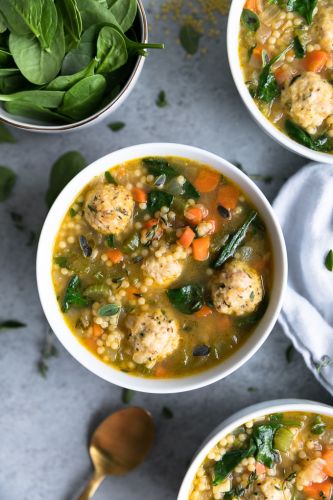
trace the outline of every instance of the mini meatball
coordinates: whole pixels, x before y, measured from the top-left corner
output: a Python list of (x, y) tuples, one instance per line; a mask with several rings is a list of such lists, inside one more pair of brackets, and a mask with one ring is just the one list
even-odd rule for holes
[(86, 221), (98, 232), (104, 234), (118, 234), (124, 231), (132, 218), (134, 206), (134, 201), (130, 192), (124, 186), (109, 184), (98, 184), (89, 191), (86, 196), (84, 208), (84, 213)]
[(321, 46), (321, 48), (329, 53), (333, 50), (333, 5), (328, 6), (323, 4), (318, 10), (317, 14), (315, 15), (313, 23), (310, 29), (310, 36), (313, 41)]
[(263, 298), (263, 287), (261, 278), (255, 269), (251, 268), (248, 264), (242, 261), (233, 259), (225, 264), (217, 276), (213, 278), (212, 289), (212, 297), (214, 306), (219, 313), (239, 316), (253, 312), (257, 307)]
[(143, 364), (152, 369), (156, 362), (164, 359), (177, 349), (179, 341), (178, 325), (175, 320), (168, 317), (164, 311), (157, 310), (153, 312), (144, 312), (138, 315), (131, 315), (127, 318), (126, 325), (130, 329), (129, 338), (129, 342), (133, 352), (133, 361), (139, 364)]
[(260, 488), (264, 496), (265, 500), (291, 500), (291, 492), (281, 479), (270, 477), (268, 477), (265, 481), (260, 484)]
[(166, 247), (162, 247), (155, 252), (155, 254), (146, 259), (142, 266), (142, 270), (146, 276), (152, 278), (157, 285), (167, 285), (179, 278), (183, 271), (187, 252), (180, 245), (176, 245), (169, 249)]
[(319, 74), (311, 72), (306, 72), (296, 79), (289, 87), (282, 91), (281, 100), (286, 107), (290, 118), (310, 133), (315, 133), (317, 128), (333, 113), (333, 86), (326, 80), (322, 78)]

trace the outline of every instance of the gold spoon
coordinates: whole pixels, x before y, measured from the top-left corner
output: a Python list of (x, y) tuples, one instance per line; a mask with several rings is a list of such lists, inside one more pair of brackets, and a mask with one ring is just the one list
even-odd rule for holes
[(138, 407), (132, 407), (115, 412), (103, 421), (95, 431), (91, 439), (89, 450), (90, 456), (95, 470), (88, 484), (78, 500), (89, 500), (94, 494), (106, 475), (124, 475), (137, 466), (142, 462), (150, 449), (154, 438), (155, 432), (153, 421), (151, 415), (143, 409)]

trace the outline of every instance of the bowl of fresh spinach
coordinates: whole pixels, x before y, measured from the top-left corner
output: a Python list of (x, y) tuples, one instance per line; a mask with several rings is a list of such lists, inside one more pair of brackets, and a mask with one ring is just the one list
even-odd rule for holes
[(147, 49), (163, 48), (163, 44), (149, 44), (147, 20), (141, 0), (8, 0), (0, 3), (0, 120), (18, 127), (33, 131), (48, 132), (64, 131), (92, 124), (114, 111), (126, 98), (135, 85), (143, 66)]

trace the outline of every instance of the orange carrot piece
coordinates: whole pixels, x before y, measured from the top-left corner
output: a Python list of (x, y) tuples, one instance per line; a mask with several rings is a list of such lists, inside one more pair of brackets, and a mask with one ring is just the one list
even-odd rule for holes
[(257, 59), (261, 60), (262, 58), (262, 53), (264, 49), (265, 48), (261, 45), (257, 45), (257, 46), (253, 48), (252, 55), (254, 57)]
[(290, 76), (289, 72), (286, 70), (281, 66), (274, 71), (274, 75), (279, 85), (282, 86), (287, 81)]
[(190, 247), (195, 237), (195, 234), (193, 230), (188, 226), (187, 226), (184, 231), (180, 238), (178, 239), (178, 243), (186, 249)]
[(213, 310), (211, 308), (206, 305), (205, 305), (200, 308), (202, 309), (200, 309), (193, 314), (197, 317), (195, 318), (202, 318), (207, 316), (211, 314), (212, 314)]
[(126, 289), (127, 295), (128, 295), (132, 298), (133, 298), (132, 296), (136, 294), (140, 294), (140, 290), (134, 286), (130, 286)]
[(120, 263), (123, 259), (124, 257), (122, 253), (119, 249), (114, 248), (107, 251), (106, 254), (108, 258), (112, 263), (116, 264)]
[(257, 476), (258, 475), (260, 475), (265, 473), (266, 471), (266, 466), (261, 463), (257, 461), (255, 465), (256, 469)]
[(96, 346), (97, 348), (96, 340), (98, 339), (91, 337), (84, 340), (84, 345), (88, 348), (93, 351), (96, 351)]
[(303, 492), (304, 492), (306, 496), (312, 498), (316, 500), (321, 500), (324, 498), (329, 499), (331, 498), (332, 490), (332, 483), (329, 479), (321, 483), (313, 483), (303, 488)]
[(223, 185), (219, 188), (217, 200), (219, 204), (220, 204), (225, 208), (229, 209), (230, 210), (235, 209), (238, 203), (239, 195), (239, 191), (237, 187), (231, 184), (226, 184), (224, 185)]
[(244, 6), (244, 8), (248, 9), (256, 13), (258, 12), (258, 9), (257, 0), (247, 0)]
[(206, 193), (211, 192), (215, 190), (220, 180), (220, 173), (209, 170), (200, 170), (200, 171), (197, 177), (194, 182), (194, 185), (198, 191), (202, 193)]
[(194, 225), (198, 225), (203, 219), (203, 215), (202, 211), (199, 207), (195, 206), (192, 206), (185, 210), (185, 217), (190, 223)]
[(305, 58), (304, 62), (306, 71), (316, 72), (320, 72), (325, 67), (327, 62), (329, 58), (329, 54), (326, 52), (322, 50), (315, 50), (313, 51), (308, 53)]
[(149, 229), (154, 226), (158, 224), (160, 222), (157, 219), (153, 218), (145, 222), (145, 226), (148, 230)]
[(192, 248), (193, 253), (192, 254), (194, 259), (198, 261), (204, 261), (208, 259), (209, 255), (210, 237), (208, 236), (203, 236), (205, 237), (198, 238), (194, 240), (193, 239)]
[(132, 195), (135, 201), (139, 203), (143, 203), (147, 202), (147, 194), (143, 189), (136, 187), (135, 186), (132, 190)]
[(103, 334), (103, 330), (101, 326), (96, 323), (94, 323), (93, 326), (93, 333), (94, 337), (99, 337)]
[(324, 465), (323, 470), (328, 476), (333, 477), (333, 449), (328, 449), (323, 453), (321, 458), (326, 462), (325, 467)]
[(158, 378), (165, 378), (169, 376), (169, 370), (163, 366), (161, 365), (157, 365), (154, 371), (155, 376)]

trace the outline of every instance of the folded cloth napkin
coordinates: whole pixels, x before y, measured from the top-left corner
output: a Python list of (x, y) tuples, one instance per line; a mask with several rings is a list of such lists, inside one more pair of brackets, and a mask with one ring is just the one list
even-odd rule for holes
[(319, 381), (329, 392), (333, 395), (333, 272), (328, 271), (324, 263), (328, 251), (333, 248), (333, 165), (324, 165), (311, 163), (291, 177), (282, 188), (273, 205), (283, 231), (287, 247), (289, 266), (289, 272), (287, 288), (283, 306), (279, 321), (286, 334), (292, 341), (295, 347), (303, 356), (307, 365)]

